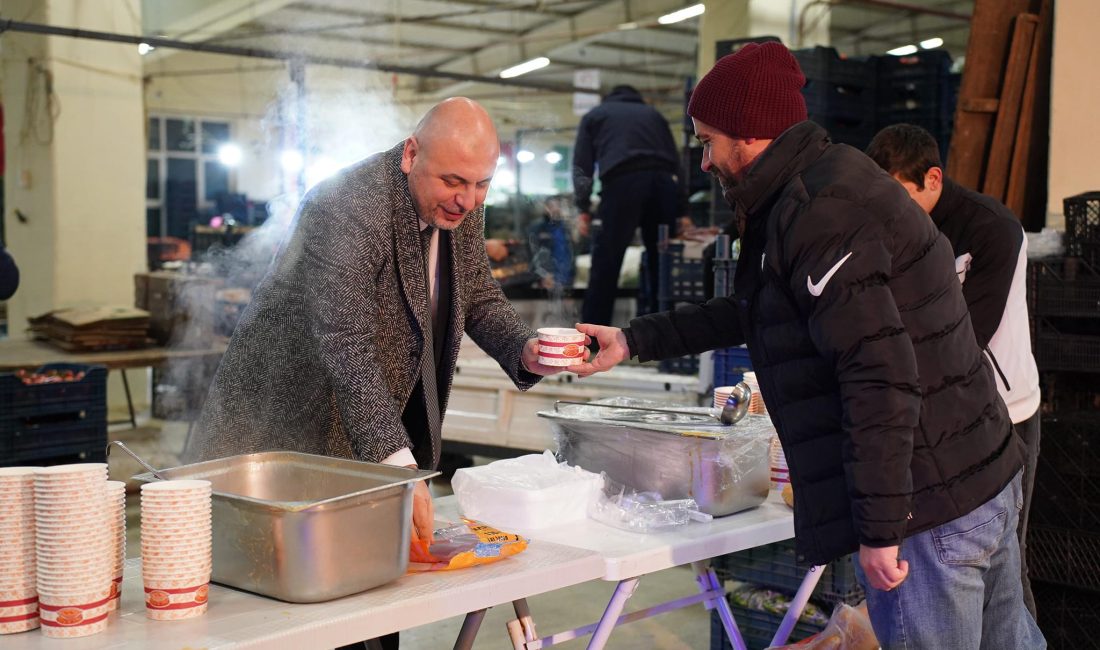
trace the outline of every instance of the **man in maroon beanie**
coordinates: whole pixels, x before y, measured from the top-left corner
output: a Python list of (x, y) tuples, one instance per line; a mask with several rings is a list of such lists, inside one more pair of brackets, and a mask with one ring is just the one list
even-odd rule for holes
[(581, 376), (609, 369), (632, 355), (645, 362), (747, 343), (765, 403), (784, 448), (794, 492), (796, 544), (801, 561), (819, 566), (858, 550), (857, 573), (865, 588), (873, 627), (883, 648), (1044, 648), (1046, 643), (1022, 599), (1017, 531), (1024, 450), (976, 341), (954, 267), (951, 246), (900, 185), (857, 149), (832, 143), (822, 128), (806, 120), (802, 73), (790, 52), (779, 43), (752, 44), (718, 61), (693, 92), (687, 109), (704, 150), (702, 169), (716, 175), (735, 214), (742, 247), (731, 296), (634, 319), (626, 330), (579, 323), (577, 327), (600, 342), (599, 355), (574, 369)]

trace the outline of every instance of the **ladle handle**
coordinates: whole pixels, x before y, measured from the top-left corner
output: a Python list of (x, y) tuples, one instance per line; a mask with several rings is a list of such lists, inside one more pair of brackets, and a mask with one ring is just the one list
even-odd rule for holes
[(144, 468), (155, 476), (158, 480), (167, 480), (162, 476), (160, 475), (158, 470), (154, 468), (130, 449), (123, 442), (115, 440), (109, 443), (106, 449), (106, 455), (109, 457), (112, 445), (120, 448), (124, 451), (140, 464)]

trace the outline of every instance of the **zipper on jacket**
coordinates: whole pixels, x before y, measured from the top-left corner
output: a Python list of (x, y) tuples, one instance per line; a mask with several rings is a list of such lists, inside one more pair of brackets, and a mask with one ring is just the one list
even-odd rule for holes
[(1011, 391), (1011, 386), (1010, 386), (1006, 376), (999, 365), (987, 343), (984, 351), (988, 356), (992, 363), (992, 364), (1005, 387), (1006, 391)]

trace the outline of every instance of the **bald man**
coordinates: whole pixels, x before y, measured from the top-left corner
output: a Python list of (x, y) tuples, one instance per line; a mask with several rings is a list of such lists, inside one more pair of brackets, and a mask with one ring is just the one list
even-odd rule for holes
[[(437, 468), (441, 451), (440, 429), (462, 336), (466, 333), (501, 366), (521, 391), (559, 369), (538, 364), (535, 332), (521, 320), (491, 276), (485, 251), (483, 202), (498, 161), (499, 143), (492, 121), (481, 105), (464, 98), (451, 98), (433, 107), (404, 142), (347, 168), (311, 190), (303, 200), (286, 241), (242, 317), (214, 379), (204, 409), (185, 447), (185, 460), (194, 461), (279, 449), (428, 469)], [(430, 537), (432, 527), (431, 499), (422, 483), (414, 495), (413, 536)]]

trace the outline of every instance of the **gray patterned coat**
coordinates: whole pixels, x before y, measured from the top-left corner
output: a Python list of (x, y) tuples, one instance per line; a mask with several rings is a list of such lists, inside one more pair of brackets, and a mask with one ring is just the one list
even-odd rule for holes
[[(422, 354), (433, 354), (423, 334), (430, 331), (425, 265), (421, 251), (418, 222), (405, 175), (400, 168), (402, 144), (352, 166), (312, 190), (302, 202), (285, 246), (253, 295), (217, 371), (201, 416), (183, 451), (186, 463), (277, 448), (378, 462), (412, 443), (400, 416), (419, 379)], [(540, 379), (522, 368), (520, 360), (524, 343), (535, 334), (518, 316), (490, 275), (484, 244), (484, 211), (478, 208), (451, 235), (451, 308), (448, 338), (439, 371), (446, 380), (439, 401), (445, 411), (463, 330), (497, 361), (519, 388), (525, 390)]]

